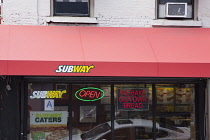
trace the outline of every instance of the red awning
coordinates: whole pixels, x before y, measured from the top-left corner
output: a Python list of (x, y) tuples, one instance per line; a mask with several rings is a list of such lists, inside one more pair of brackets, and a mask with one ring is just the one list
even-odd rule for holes
[[(1, 33), (0, 42), (0, 75), (12, 75), (57, 76), (124, 76), (147, 77), (210, 77), (210, 29), (202, 28), (128, 28), (96, 27), (45, 26), (29, 26), (1, 25), (0, 28)], [(65, 67), (69, 71), (65, 72), (58, 72), (61, 64), (61, 69)], [(77, 67), (82, 71), (72, 72), (72, 67)]]

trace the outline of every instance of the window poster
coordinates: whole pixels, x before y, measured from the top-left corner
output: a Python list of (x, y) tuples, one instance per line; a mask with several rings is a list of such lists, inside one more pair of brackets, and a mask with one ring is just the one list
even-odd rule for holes
[(192, 102), (193, 92), (191, 88), (176, 88), (176, 104), (190, 104)]
[[(30, 126), (31, 140), (37, 140), (49, 138), (55, 133), (59, 133), (59, 136), (63, 136), (61, 137), (63, 138), (67, 137), (68, 133), (67, 132), (67, 120), (68, 112), (66, 111), (30, 111)], [(57, 134), (56, 136), (58, 136)]]
[(157, 90), (157, 104), (174, 104), (174, 88), (167, 88), (169, 87), (165, 88), (163, 87), (159, 87), (155, 90)]
[(117, 96), (118, 110), (121, 111), (133, 111), (137, 110), (139, 111), (148, 110), (149, 108), (149, 104), (148, 93), (149, 89), (147, 88), (119, 88), (117, 91)]
[(111, 88), (108, 84), (107, 86), (102, 86), (101, 88), (104, 92), (104, 96), (101, 100), (101, 104), (111, 104)]

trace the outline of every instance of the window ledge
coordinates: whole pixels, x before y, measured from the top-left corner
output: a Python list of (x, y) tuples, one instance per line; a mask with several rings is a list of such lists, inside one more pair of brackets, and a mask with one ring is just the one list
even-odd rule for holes
[(85, 17), (47, 17), (46, 20), (46, 22), (50, 23), (48, 22), (63, 23), (83, 23), (90, 24), (94, 24), (98, 23), (96, 19), (97, 18)]
[(153, 20), (152, 26), (176, 26), (191, 27), (200, 27), (202, 26), (202, 22), (201, 21), (187, 20), (168, 20), (162, 19), (164, 20), (159, 19), (161, 20)]

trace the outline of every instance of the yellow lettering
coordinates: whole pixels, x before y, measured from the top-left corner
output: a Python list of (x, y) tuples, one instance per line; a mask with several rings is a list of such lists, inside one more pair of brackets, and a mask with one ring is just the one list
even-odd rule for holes
[(68, 91), (64, 90), (63, 89), (62, 94), (67, 92)]
[(47, 95), (46, 98), (53, 98), (53, 91), (47, 91)]
[(56, 92), (54, 91), (52, 91), (52, 97), (55, 98), (56, 96)]
[(58, 93), (58, 98), (62, 98), (62, 92), (60, 90)]
[(86, 66), (86, 73), (89, 73), (90, 71), (90, 69), (94, 68), (94, 65), (90, 66)]
[(65, 90), (63, 91), (47, 91), (46, 99), (47, 98), (62, 98), (62, 95), (68, 91)]
[(78, 72), (79, 73), (82, 67), (83, 66), (74, 66), (74, 72)]
[(80, 71), (81, 73), (85, 73), (86, 66), (82, 66), (81, 70)]
[(39, 117), (40, 115), (38, 113), (34, 116)]

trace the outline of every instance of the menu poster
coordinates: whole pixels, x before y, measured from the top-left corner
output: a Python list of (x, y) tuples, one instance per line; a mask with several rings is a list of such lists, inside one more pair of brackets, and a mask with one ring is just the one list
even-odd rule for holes
[(157, 90), (157, 104), (173, 104), (174, 102), (174, 88), (165, 88), (163, 87), (159, 88), (159, 87), (155, 90)]
[(191, 104), (193, 95), (193, 92), (191, 88), (176, 88), (176, 104)]
[(48, 138), (52, 137), (50, 136), (52, 135), (59, 136), (66, 137), (68, 133), (67, 132), (67, 120), (68, 112), (66, 111), (51, 111), (53, 112), (45, 111), (30, 111), (30, 124), (31, 140), (40, 140)]

